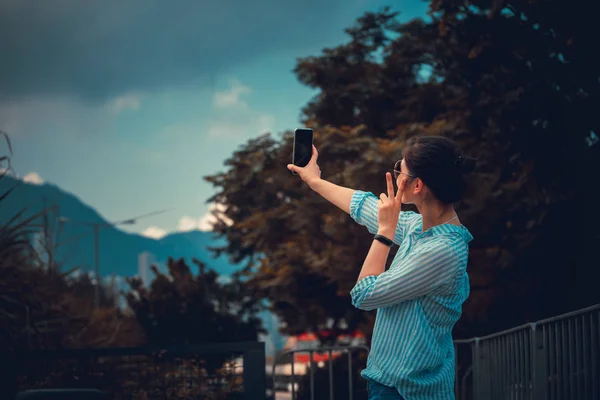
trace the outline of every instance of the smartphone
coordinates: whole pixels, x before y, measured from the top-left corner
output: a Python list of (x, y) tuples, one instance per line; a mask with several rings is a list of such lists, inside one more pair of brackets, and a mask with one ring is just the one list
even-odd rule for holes
[[(292, 160), (292, 164), (301, 167), (305, 167), (308, 163), (312, 157), (313, 135), (313, 130), (306, 128), (297, 128), (294, 133), (293, 151)], [(293, 175), (297, 175), (296, 173), (292, 171)]]

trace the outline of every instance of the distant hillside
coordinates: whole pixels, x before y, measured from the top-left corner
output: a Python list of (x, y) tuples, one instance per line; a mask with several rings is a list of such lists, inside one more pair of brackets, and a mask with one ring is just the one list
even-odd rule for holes
[[(159, 240), (125, 232), (115, 227), (108, 226), (100, 229), (99, 242), (100, 275), (107, 276), (113, 274), (124, 276), (132, 276), (138, 273), (138, 255), (146, 251), (154, 254), (158, 262), (165, 262), (169, 256), (190, 260), (196, 257), (221, 274), (228, 275), (235, 271), (237, 267), (230, 264), (226, 257), (213, 258), (207, 247), (221, 245), (224, 241), (216, 239), (211, 232), (194, 231), (170, 234)], [(0, 194), (13, 186), (18, 185), (16, 189), (4, 200), (0, 209), (0, 223), (4, 223), (23, 208), (28, 208), (25, 217), (34, 214), (49, 206), (56, 205), (61, 216), (71, 220), (96, 223), (107, 223), (99, 213), (76, 197), (51, 184), (35, 185), (20, 182), (10, 177), (4, 177), (0, 182)], [(85, 270), (93, 268), (94, 253), (92, 227), (69, 222), (60, 229), (57, 221), (51, 221), (50, 225), (57, 236), (57, 241), (65, 244), (59, 247), (55, 256), (65, 270), (77, 266), (81, 267)], [(148, 210), (140, 210), (141, 215)]]
[[(100, 229), (99, 244), (100, 274), (105, 277), (113, 274), (124, 278), (138, 274), (138, 255), (143, 252), (149, 252), (155, 255), (157, 263), (165, 262), (169, 256), (176, 258), (184, 258), (189, 261), (193, 258), (201, 260), (221, 275), (230, 275), (240, 267), (230, 264), (226, 257), (213, 258), (211, 253), (207, 248), (211, 246), (220, 246), (225, 242), (217, 238), (210, 232), (195, 231), (170, 234), (159, 240), (125, 232), (115, 227), (108, 227)], [(74, 195), (66, 192), (54, 185), (49, 184), (37, 185), (28, 184), (6, 176), (0, 180), (0, 195), (16, 185), (16, 189), (2, 201), (0, 209), (0, 224), (7, 222), (18, 212), (26, 208), (25, 218), (53, 205), (57, 206), (61, 216), (72, 220), (96, 223), (108, 223), (101, 215)], [(65, 244), (58, 247), (55, 257), (61, 264), (64, 271), (77, 266), (86, 271), (93, 269), (94, 252), (92, 227), (67, 222), (60, 230), (58, 222), (54, 220), (48, 224), (57, 235), (57, 241)], [(268, 312), (262, 312), (260, 316), (268, 333), (263, 339), (266, 344), (268, 354), (272, 354), (282, 348), (286, 338), (278, 333), (278, 320)], [(141, 215), (148, 210), (140, 210)]]

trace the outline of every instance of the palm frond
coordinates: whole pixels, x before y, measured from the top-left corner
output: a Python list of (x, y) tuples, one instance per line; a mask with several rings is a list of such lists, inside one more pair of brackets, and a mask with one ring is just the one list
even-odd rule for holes
[(8, 197), (16, 187), (17, 186), (14, 186), (12, 187), (0, 195), (0, 201), (4, 200), (7, 196)]
[(9, 151), (9, 153), (12, 157), (13, 152), (12, 149), (12, 145), (10, 139), (10, 138), (6, 132), (0, 130), (0, 136), (2, 136), (4, 137), (7, 144)]
[(34, 221), (44, 216), (48, 211), (48, 209), (45, 209), (39, 212), (28, 217), (22, 221), (15, 224), (15, 220), (16, 221), (24, 214), (27, 209), (25, 208), (12, 217), (9, 221), (0, 228), (0, 236), (7, 234), (16, 234), (23, 231), (24, 229), (31, 228)]

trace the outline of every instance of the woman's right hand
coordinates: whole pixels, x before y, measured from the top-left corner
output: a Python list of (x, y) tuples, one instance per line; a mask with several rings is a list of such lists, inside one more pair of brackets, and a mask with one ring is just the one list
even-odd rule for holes
[(304, 182), (306, 182), (311, 187), (316, 181), (320, 180), (321, 171), (317, 163), (318, 157), (318, 153), (316, 148), (313, 144), (312, 149), (312, 156), (308, 164), (304, 167), (300, 167), (292, 164), (288, 164), (287, 167), (290, 171), (297, 173)]

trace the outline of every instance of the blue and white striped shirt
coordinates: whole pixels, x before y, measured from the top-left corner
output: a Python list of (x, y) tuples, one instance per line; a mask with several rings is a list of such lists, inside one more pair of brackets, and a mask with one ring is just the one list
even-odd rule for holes
[[(465, 227), (448, 224), (437, 225), (422, 233), (422, 216), (413, 212), (401, 212), (393, 241), (400, 247), (389, 269), (378, 276), (367, 276), (360, 280), (351, 291), (352, 302), (355, 307), (365, 310), (377, 309), (376, 320), (366, 369), (362, 371), (362, 376), (388, 386), (395, 387), (406, 400), (441, 400), (454, 399), (454, 352), (452, 329), (462, 313), (462, 305), (470, 293), (467, 271), (468, 243), (474, 238)], [(353, 219), (374, 234), (378, 231), (378, 198), (371, 193), (356, 191), (351, 199), (350, 214)]]

